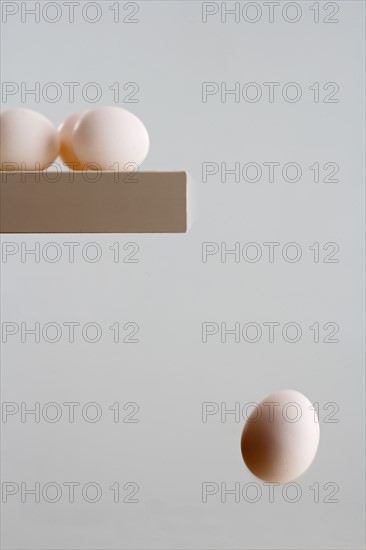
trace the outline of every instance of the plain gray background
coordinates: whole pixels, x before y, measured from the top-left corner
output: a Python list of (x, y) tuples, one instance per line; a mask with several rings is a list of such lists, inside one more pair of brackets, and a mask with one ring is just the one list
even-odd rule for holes
[[(40, 111), (58, 125), (71, 112), (94, 107), (79, 92), (84, 85), (95, 81), (103, 92), (98, 105), (113, 104), (112, 84), (120, 82), (122, 99), (132, 88), (122, 90), (128, 81), (139, 84), (138, 103), (117, 103), (136, 113), (145, 123), (151, 136), (151, 150), (142, 170), (188, 170), (196, 214), (189, 232), (184, 235), (2, 235), (2, 242), (42, 250), (38, 264), (31, 255), (22, 263), (20, 251), (2, 260), (2, 322), (33, 323), (96, 322), (103, 328), (102, 340), (91, 345), (78, 334), (70, 344), (65, 329), (58, 343), (22, 341), (18, 332), (2, 346), (2, 399), (27, 406), (57, 402), (64, 412), (59, 422), (22, 420), (19, 413), (2, 420), (3, 445), (2, 480), (30, 487), (56, 481), (64, 490), (58, 503), (28, 496), (22, 503), (20, 491), (2, 505), (2, 545), (10, 549), (115, 549), (364, 548), (364, 541), (363, 206), (364, 188), (364, 2), (337, 2), (339, 23), (325, 23), (323, 18), (335, 8), (319, 3), (320, 22), (314, 24), (314, 2), (298, 2), (303, 12), (297, 23), (288, 23), (282, 15), (282, 2), (271, 24), (265, 4), (258, 2), (263, 14), (256, 24), (230, 17), (223, 24), (219, 13), (202, 22), (202, 2), (138, 2), (137, 23), (113, 23), (112, 2), (99, 2), (102, 17), (93, 25), (81, 17), (82, 0), (75, 10), (75, 23), (69, 23), (67, 7), (61, 1), (62, 19), (53, 24), (45, 19), (21, 21), (21, 11), (2, 23), (1, 81), (30, 87), (56, 82), (64, 92), (58, 102), (28, 97), (24, 104), (20, 92), (3, 99), (2, 109), (24, 106)], [(242, 462), (239, 444), (244, 419), (217, 414), (202, 422), (202, 402), (226, 403), (227, 408), (258, 401), (282, 387), (299, 390), (320, 407), (321, 436), (318, 454), (310, 469), (284, 495), (277, 486), (271, 503), (268, 487), (255, 479)], [(202, 183), (202, 163), (297, 162), (302, 168), (302, 178), (297, 183), (285, 181), (279, 174), (271, 184), (265, 174), (258, 183), (220, 181), (219, 174)], [(236, 342), (232, 336), (223, 344), (218, 334), (202, 344), (201, 331), (203, 322), (227, 324), (257, 322), (264, 330), (258, 343)], [(202, 103), (201, 86), (202, 82), (259, 83), (264, 94), (256, 104), (228, 96), (224, 103), (218, 94)], [(201, 262), (202, 242), (227, 243), (227, 248), (255, 241), (264, 253), (260, 261), (252, 263), (229, 256), (222, 262), (218, 253)], [(250, 488), (247, 498), (221, 500), (221, 490), (202, 503), (202, 483)], [(114, 343), (109, 327), (115, 322), (139, 324), (139, 344)], [(310, 167), (314, 162), (339, 164), (338, 183), (314, 182)], [(139, 403), (138, 423), (113, 422), (110, 406), (119, 401), (123, 418), (133, 409), (123, 410), (124, 403)], [(123, 499), (131, 490), (122, 488), (127, 481), (139, 484), (138, 503), (114, 502), (110, 486), (119, 481)], [(85, 502), (79, 488), (89, 482), (97, 482), (103, 490), (99, 503)], [(81, 406), (96, 401), (104, 412), (100, 421), (93, 424), (82, 419)], [(302, 327), (302, 339), (288, 344), (281, 336), (282, 326), (295, 321)], [(294, 104), (281, 98), (282, 86), (296, 81), (302, 90), (302, 99)], [(287, 242), (297, 242), (303, 254), (296, 264), (284, 260), (280, 251)], [(81, 248), (94, 241), (103, 253), (95, 264), (82, 258)], [(62, 249), (61, 259), (53, 264), (41, 255), (51, 241)], [(338, 83), (337, 103), (324, 103), (324, 83)], [(337, 263), (324, 263), (324, 244), (338, 243)], [(339, 324), (338, 343), (324, 343), (327, 322)], [(281, 323), (274, 343), (269, 343), (263, 322)], [(133, 248), (122, 249), (129, 242), (138, 243), (137, 264), (122, 261)], [(264, 242), (280, 242), (274, 263), (269, 263)], [(73, 423), (68, 422), (64, 402), (80, 402)], [(73, 104), (68, 100), (65, 82), (80, 82)], [(269, 102), (264, 82), (279, 82), (274, 102)], [(64, 482), (81, 483), (71, 504)], [(78, 243), (73, 264), (68, 261), (66, 242)], [(319, 81), (321, 102), (315, 103), (309, 85)], [(320, 242), (321, 260), (316, 264), (309, 246)], [(315, 344), (311, 327), (317, 321), (321, 328), (321, 341)], [(135, 10), (121, 1), (121, 18)], [(114, 242), (120, 247), (121, 261), (113, 262)], [(327, 502), (335, 486), (339, 488), (333, 502)], [(315, 502), (314, 489), (319, 486), (319, 502)], [(51, 5), (46, 19), (56, 17)], [(263, 493), (252, 503), (258, 486)], [(10, 2), (20, 9), (25, 2)]]

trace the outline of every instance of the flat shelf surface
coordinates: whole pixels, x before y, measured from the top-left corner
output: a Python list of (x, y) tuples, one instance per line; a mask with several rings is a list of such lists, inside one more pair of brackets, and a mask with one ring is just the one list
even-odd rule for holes
[(0, 225), (1, 233), (168, 233), (183, 233), (187, 231), (187, 173), (182, 172), (58, 172), (0, 172)]

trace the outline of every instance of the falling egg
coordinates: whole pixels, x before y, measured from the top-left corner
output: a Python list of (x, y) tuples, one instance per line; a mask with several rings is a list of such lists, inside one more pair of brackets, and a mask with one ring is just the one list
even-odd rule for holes
[(117, 107), (99, 107), (86, 113), (77, 123), (74, 129), (72, 139), (74, 150), (78, 159), (85, 165), (94, 165), (102, 170), (132, 171), (142, 163), (148, 153), (149, 145), (149, 137), (145, 126), (137, 116), (127, 110)]
[(296, 390), (282, 390), (270, 395), (254, 407), (246, 422), (242, 433), (241, 444), (242, 456), (246, 465), (253, 474), (259, 478), (268, 482), (287, 483), (297, 478), (309, 468), (316, 454), (319, 442), (319, 421), (315, 410), (308, 398)]
[(64, 122), (59, 126), (58, 131), (60, 139), (60, 156), (65, 165), (74, 170), (82, 170), (86, 167), (80, 162), (75, 153), (72, 141), (72, 137), (75, 126), (86, 112), (86, 111), (75, 113), (66, 118)]
[(58, 154), (60, 143), (58, 134), (56, 129), (50, 121), (43, 115), (33, 110), (22, 108), (16, 108), (5, 111), (0, 114), (0, 166), (1, 170), (24, 170), (28, 171), (44, 169), (54, 162)]

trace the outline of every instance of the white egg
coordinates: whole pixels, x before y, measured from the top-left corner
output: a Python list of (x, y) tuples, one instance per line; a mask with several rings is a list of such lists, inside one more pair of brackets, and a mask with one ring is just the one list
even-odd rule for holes
[(75, 113), (66, 118), (63, 123), (59, 126), (58, 131), (60, 139), (60, 156), (65, 165), (74, 170), (84, 170), (84, 165), (80, 162), (75, 153), (72, 141), (72, 137), (74, 129), (76, 125), (82, 117), (87, 111)]
[(311, 464), (317, 452), (320, 434), (318, 417), (310, 401), (300, 392), (293, 390), (281, 390), (269, 396), (253, 409), (243, 429), (241, 441), (241, 449), (244, 462), (252, 473), (259, 478), (268, 482), (275, 482), (286, 483), (295, 479), (305, 472)]
[(54, 162), (58, 154), (60, 142), (58, 134), (56, 129), (50, 121), (43, 115), (33, 110), (21, 108), (16, 108), (2, 112), (0, 116), (0, 166), (1, 170), (35, 170), (44, 169)]
[(139, 118), (127, 110), (116, 107), (100, 107), (86, 113), (76, 125), (73, 134), (73, 145), (76, 155), (84, 165), (96, 164), (98, 168), (105, 170), (132, 171), (134, 165), (140, 166), (147, 154), (149, 147), (149, 138), (147, 130)]

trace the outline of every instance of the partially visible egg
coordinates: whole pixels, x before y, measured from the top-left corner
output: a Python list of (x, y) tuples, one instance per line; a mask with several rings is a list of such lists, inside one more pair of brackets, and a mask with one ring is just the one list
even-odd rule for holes
[(95, 165), (102, 170), (131, 171), (142, 163), (148, 153), (149, 145), (149, 138), (147, 130), (139, 118), (127, 110), (117, 107), (99, 107), (86, 113), (75, 126), (72, 140), (75, 153), (79, 160), (86, 165)]
[(43, 115), (33, 110), (22, 108), (16, 108), (5, 111), (0, 114), (0, 170), (25, 170), (30, 171), (35, 170), (44, 169), (54, 162), (58, 154), (60, 143), (57, 131), (53, 124)]
[(246, 422), (242, 433), (241, 444), (242, 455), (245, 463), (251, 472), (259, 478), (268, 482), (287, 483), (297, 478), (306, 471), (311, 464), (317, 452), (320, 434), (318, 417), (314, 408), (309, 400), (300, 392), (293, 390), (282, 390), (270, 395), (260, 403), (254, 407)]
[(60, 145), (60, 156), (65, 165), (74, 170), (84, 170), (84, 165), (80, 162), (75, 153), (72, 141), (72, 137), (75, 126), (86, 112), (86, 111), (75, 113), (66, 118), (61, 124), (58, 129), (61, 144)]

